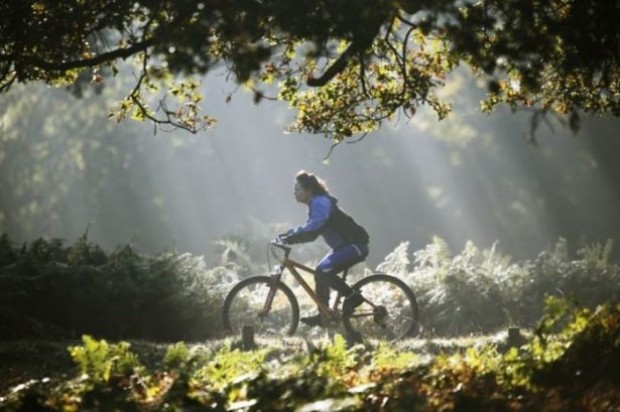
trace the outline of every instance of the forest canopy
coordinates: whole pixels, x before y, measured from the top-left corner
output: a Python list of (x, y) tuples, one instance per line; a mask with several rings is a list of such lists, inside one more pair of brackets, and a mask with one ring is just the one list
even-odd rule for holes
[(620, 34), (617, 27), (620, 5), (616, 0), (589, 2), (574, 0), (485, 0), (481, 1), (411, 0), (118, 0), (8, 0), (0, 3), (0, 92), (6, 92), (17, 83), (43, 82), (54, 86), (68, 86), (78, 95), (90, 82), (98, 90), (113, 78), (126, 75), (118, 68), (128, 59), (138, 71), (128, 84), (125, 98), (109, 114), (118, 120), (130, 117), (197, 132), (215, 121), (200, 110), (201, 95), (195, 78), (221, 67), (233, 75), (236, 82), (253, 90), (255, 101), (270, 99), (286, 101), (297, 113), (290, 130), (313, 133), (339, 140), (376, 129), (383, 121), (401, 113), (412, 117), (423, 105), (432, 108), (441, 120), (450, 113), (450, 103), (437, 96), (448, 75), (458, 67), (466, 66), (487, 83), (487, 94), (481, 109), (489, 111), (502, 102), (512, 108), (528, 107), (540, 114), (555, 113), (566, 116), (573, 131), (579, 129), (579, 113), (620, 116)]

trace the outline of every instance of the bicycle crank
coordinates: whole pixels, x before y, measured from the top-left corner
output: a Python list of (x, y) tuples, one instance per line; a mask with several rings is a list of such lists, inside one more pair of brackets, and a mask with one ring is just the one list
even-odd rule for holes
[(388, 312), (386, 307), (382, 305), (378, 305), (380, 306), (376, 306), (373, 310), (373, 321), (385, 327), (384, 321), (386, 320), (388, 316)]

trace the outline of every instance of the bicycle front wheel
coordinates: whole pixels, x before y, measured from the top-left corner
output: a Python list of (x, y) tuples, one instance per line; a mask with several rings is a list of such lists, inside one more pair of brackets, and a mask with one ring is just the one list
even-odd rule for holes
[(270, 307), (265, 307), (270, 292), (272, 281), (269, 276), (255, 276), (243, 280), (236, 284), (226, 297), (223, 308), (223, 324), (229, 333), (241, 336), (241, 332), (244, 326), (253, 326), (256, 335), (260, 336), (283, 335), (293, 335), (297, 328), (299, 320), (299, 308), (297, 300), (294, 294), (286, 285), (279, 281), (275, 285), (274, 295)]
[(405, 282), (391, 275), (377, 273), (362, 279), (351, 287), (358, 290), (367, 302), (362, 303), (350, 316), (343, 316), (343, 325), (349, 334), (361, 334), (365, 338), (394, 341), (413, 336), (419, 331), (419, 317), (417, 301), (413, 292)]

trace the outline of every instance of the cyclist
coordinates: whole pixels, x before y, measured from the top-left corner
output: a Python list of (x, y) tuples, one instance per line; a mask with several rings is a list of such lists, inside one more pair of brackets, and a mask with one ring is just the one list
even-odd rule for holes
[[(369, 236), (365, 229), (339, 208), (337, 204), (337, 199), (330, 195), (324, 181), (313, 174), (302, 170), (296, 174), (294, 194), (297, 201), (308, 205), (309, 211), (309, 217), (306, 223), (290, 230), (279, 237), (282, 242), (289, 244), (311, 242), (320, 235), (332, 249), (320, 262), (316, 268), (315, 283), (315, 292), (323, 304), (329, 305), (330, 288), (337, 290), (341, 295), (349, 298), (345, 300), (343, 310), (345, 314), (350, 313), (364, 301), (360, 294), (355, 291), (337, 274), (347, 268), (365, 259), (368, 254)], [(324, 326), (320, 312), (317, 315), (302, 317), (301, 321), (310, 326)]]

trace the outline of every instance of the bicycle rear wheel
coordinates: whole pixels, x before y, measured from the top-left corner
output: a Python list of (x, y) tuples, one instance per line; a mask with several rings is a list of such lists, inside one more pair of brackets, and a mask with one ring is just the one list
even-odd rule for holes
[(367, 301), (362, 304), (349, 316), (343, 316), (343, 325), (348, 333), (355, 336), (359, 333), (365, 338), (393, 341), (412, 336), (419, 332), (419, 317), (417, 301), (414, 293), (405, 282), (391, 275), (377, 273), (362, 279), (351, 287), (358, 290)]
[(259, 336), (284, 335), (293, 335), (297, 328), (299, 320), (299, 308), (297, 300), (294, 294), (286, 285), (279, 281), (276, 285), (275, 292), (270, 309), (265, 313), (265, 306), (272, 281), (269, 276), (255, 276), (243, 280), (236, 284), (226, 297), (223, 307), (223, 320), (224, 326), (228, 332), (240, 336), (244, 326), (254, 325), (255, 334)]

